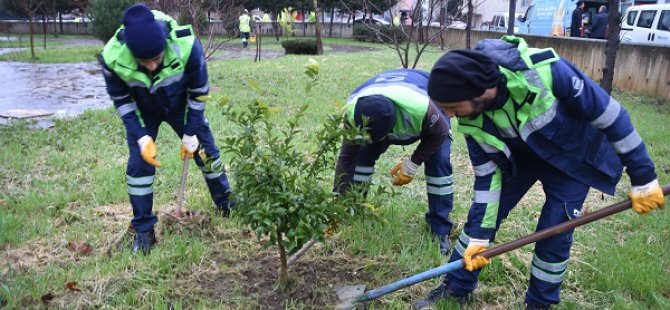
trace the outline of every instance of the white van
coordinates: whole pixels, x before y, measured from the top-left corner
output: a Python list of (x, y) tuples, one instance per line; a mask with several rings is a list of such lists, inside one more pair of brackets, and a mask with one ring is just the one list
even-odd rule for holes
[[(507, 32), (507, 25), (509, 21), (509, 12), (498, 12), (494, 14), (493, 18), (489, 24), (487, 30), (494, 31), (503, 32)], [(515, 22), (514, 33), (516, 33), (519, 31), (518, 22)], [(521, 14), (517, 14), (517, 18), (521, 16)]]
[(670, 46), (670, 4), (656, 4), (654, 5), (641, 5), (628, 8), (624, 16), (621, 29), (621, 42), (634, 43), (644, 43), (653, 45)]

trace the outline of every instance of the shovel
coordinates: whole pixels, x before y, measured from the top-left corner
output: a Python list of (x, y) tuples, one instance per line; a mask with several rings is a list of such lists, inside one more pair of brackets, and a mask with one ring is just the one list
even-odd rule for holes
[(177, 194), (177, 204), (174, 210), (168, 214), (178, 222), (182, 222), (191, 220), (195, 217), (195, 213), (191, 211), (181, 211), (184, 203), (184, 199), (185, 187), (188, 175), (188, 171), (190, 159), (187, 155), (183, 161), (183, 165), (180, 184), (179, 190)]
[(186, 155), (183, 161), (183, 167), (181, 177), (180, 185), (177, 198), (177, 204), (176, 208), (173, 213), (178, 217), (182, 216), (183, 215), (181, 209), (182, 209), (184, 200), (185, 184), (187, 180), (188, 174), (188, 169), (190, 160), (191, 159), (187, 156)]
[[(347, 286), (336, 286), (335, 291), (338, 297), (338, 301), (335, 308), (341, 310), (348, 309), (352, 309), (358, 306), (362, 306), (365, 302), (373, 300), (382, 296), (411, 285), (463, 268), (463, 264), (462, 260), (458, 260), (420, 273), (369, 291), (365, 291), (366, 284)], [(631, 200), (625, 200), (577, 218), (576, 218), (521, 238), (489, 249), (479, 254), (487, 258), (490, 258), (558, 234), (620, 212), (631, 208)], [(670, 184), (667, 184), (662, 187), (663, 195), (666, 196), (670, 194)]]

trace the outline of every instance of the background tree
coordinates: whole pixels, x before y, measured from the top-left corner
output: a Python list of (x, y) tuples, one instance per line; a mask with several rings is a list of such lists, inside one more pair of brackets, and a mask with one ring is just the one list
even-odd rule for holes
[(606, 47), (606, 56), (605, 63), (602, 69), (603, 77), (601, 81), (601, 87), (611, 94), (613, 86), (614, 71), (616, 60), (617, 51), (620, 43), (620, 37), (621, 13), (619, 12), (620, 0), (609, 0), (608, 33), (608, 37)]
[(316, 40), (317, 48), (317, 55), (319, 55), (323, 54), (323, 44), (321, 36), (322, 36), (321, 29), (321, 23), (319, 20), (319, 13), (320, 13), (317, 0), (313, 0), (313, 4), (314, 10), (316, 16), (315, 27)]
[(516, 10), (516, 0), (509, 0), (509, 7), (508, 11), (509, 11), (508, 23), (507, 32), (505, 32), (509, 35), (513, 35), (514, 33), (514, 29)]
[(29, 22), (29, 38), (31, 54), (31, 59), (36, 59), (35, 53), (34, 42), (34, 29), (33, 20), (37, 11), (41, 10), (45, 4), (47, 0), (10, 0), (11, 7), (15, 8), (22, 15), (27, 17)]
[(95, 0), (90, 7), (90, 13), (92, 20), (91, 22), (93, 26), (93, 35), (105, 43), (114, 36), (116, 31), (122, 23), (121, 21), (124, 11), (138, 1), (133, 0)]
[[(398, 26), (393, 25), (389, 26), (377, 25), (370, 23), (366, 23), (354, 26), (354, 31), (356, 36), (357, 28), (359, 33), (363, 30), (361, 36), (367, 37), (375, 41), (389, 43), (391, 48), (395, 50), (399, 58), (403, 68), (416, 68), (423, 53), (429, 45), (434, 44), (437, 39), (441, 37), (444, 32), (448, 30), (449, 24), (438, 22), (440, 13), (447, 5), (447, 0), (416, 0), (409, 16), (411, 23), (408, 25), (402, 23)], [(364, 0), (357, 2), (361, 7), (363, 3), (374, 12), (382, 12), (391, 8), (390, 2), (386, 1), (374, 1)], [(347, 2), (341, 0), (341, 3), (346, 6)], [(347, 7), (348, 10), (353, 11), (352, 7)], [(437, 24), (440, 26), (429, 26)], [(380, 3), (381, 7), (377, 6)]]

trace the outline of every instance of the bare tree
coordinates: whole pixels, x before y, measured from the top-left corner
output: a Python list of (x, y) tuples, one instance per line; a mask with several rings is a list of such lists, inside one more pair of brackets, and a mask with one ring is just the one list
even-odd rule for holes
[[(238, 12), (242, 11), (242, 5), (244, 1), (231, 0), (227, 1), (203, 0), (161, 0), (154, 2), (156, 8), (172, 16), (182, 24), (191, 24), (198, 37), (202, 39), (207, 38), (203, 43), (203, 48), (206, 59), (210, 59), (216, 52), (222, 48), (224, 44), (235, 39), (235, 31), (237, 24)], [(217, 31), (221, 31), (224, 29), (217, 29), (208, 17), (213, 13), (218, 15), (228, 36), (221, 35), (217, 35)]]
[(319, 20), (319, 11), (318, 2), (317, 0), (313, 0), (314, 12), (316, 17), (315, 24), (315, 30), (317, 49), (317, 55), (322, 55), (323, 53), (323, 45), (321, 35), (321, 24)]
[(29, 39), (31, 51), (31, 58), (36, 59), (35, 53), (34, 42), (34, 33), (33, 20), (36, 12), (42, 9), (46, 2), (46, 0), (10, 0), (14, 7), (20, 9), (23, 14), (28, 17), (29, 23)]
[(469, 49), (471, 48), (471, 39), (472, 23), (474, 12), (473, 13), (474, 7), (472, 1), (473, 0), (468, 0), (467, 3), (467, 10), (466, 31), (466, 48)]
[(507, 33), (509, 35), (513, 35), (514, 33), (514, 29), (516, 10), (516, 0), (510, 0), (509, 3), (509, 11)]
[(614, 71), (617, 51), (620, 43), (620, 37), (619, 39), (621, 20), (621, 15), (619, 11), (620, 1), (618, 0), (609, 0), (609, 5), (608, 28), (609, 26), (608, 37), (606, 47), (606, 56), (605, 63), (602, 69), (603, 77), (601, 81), (601, 87), (609, 94), (611, 94), (613, 86)]
[(254, 26), (255, 31), (256, 35), (256, 41), (255, 43), (256, 47), (256, 51), (255, 55), (254, 62), (260, 62), (261, 60), (261, 37), (262, 39), (261, 33), (260, 26), (257, 22)]
[[(395, 50), (399, 58), (403, 68), (415, 68), (418, 64), (421, 57), (426, 48), (443, 35), (443, 33), (449, 29), (449, 24), (444, 22), (439, 22), (441, 12), (447, 3), (447, 0), (416, 0), (412, 9), (408, 20), (412, 21), (408, 24), (402, 23), (398, 25), (386, 26), (369, 23), (362, 23), (372, 34), (374, 40), (389, 43), (391, 48)], [(373, 3), (366, 0), (362, 2), (373, 11), (382, 11)], [(341, 1), (342, 5), (346, 7), (345, 3)], [(458, 11), (462, 11), (461, 7)]]

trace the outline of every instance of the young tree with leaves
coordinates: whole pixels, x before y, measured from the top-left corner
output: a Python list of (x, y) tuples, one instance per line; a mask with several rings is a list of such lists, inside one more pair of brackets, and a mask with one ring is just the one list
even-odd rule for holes
[[(353, 139), (361, 133), (356, 129), (345, 130), (341, 126), (343, 116), (335, 115), (328, 117), (319, 131), (309, 134), (312, 147), (307, 151), (300, 151), (298, 145), (303, 144), (308, 136), (299, 125), (311, 104), (305, 103), (288, 121), (287, 127), (277, 124), (275, 115), (278, 109), (270, 106), (261, 98), (257, 98), (249, 105), (243, 108), (228, 104), (225, 98), (218, 103), (224, 105), (223, 112), (239, 129), (239, 134), (225, 139), (222, 150), (231, 155), (231, 173), (235, 175), (236, 199), (237, 203), (234, 213), (244, 225), (248, 225), (258, 238), (266, 237), (264, 244), (268, 246), (278, 246), (280, 265), (278, 281), (281, 287), (288, 285), (288, 253), (298, 249), (311, 240), (323, 240), (325, 232), (333, 229), (356, 213), (354, 200), (334, 194), (330, 185), (329, 172), (331, 171), (338, 142), (344, 138)], [(318, 80), (319, 64), (310, 59), (305, 72), (311, 79), (306, 88), (308, 93)], [(261, 93), (261, 86), (255, 81), (249, 81), (250, 86)]]

